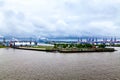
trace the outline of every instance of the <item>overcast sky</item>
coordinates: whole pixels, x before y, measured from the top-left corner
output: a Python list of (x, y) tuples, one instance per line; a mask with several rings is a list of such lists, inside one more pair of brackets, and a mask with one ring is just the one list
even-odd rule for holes
[(120, 38), (120, 0), (0, 0), (0, 35), (5, 36), (5, 35), (22, 36), (39, 36), (43, 37), (54, 36), (60, 37), (58, 36), (119, 36)]

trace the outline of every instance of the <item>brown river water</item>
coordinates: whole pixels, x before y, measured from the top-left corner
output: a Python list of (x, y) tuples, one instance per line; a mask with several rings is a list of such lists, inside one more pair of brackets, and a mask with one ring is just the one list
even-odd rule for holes
[(120, 80), (120, 48), (115, 48), (119, 51), (111, 52), (103, 52), (95, 53), (97, 52), (91, 53), (56, 53), (46, 52), (36, 51), (22, 50), (7, 48), (9, 49), (0, 49), (0, 80)]

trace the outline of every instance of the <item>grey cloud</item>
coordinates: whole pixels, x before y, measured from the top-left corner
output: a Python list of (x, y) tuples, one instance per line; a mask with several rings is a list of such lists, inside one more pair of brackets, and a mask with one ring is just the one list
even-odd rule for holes
[(3, 7), (5, 5), (4, 1), (0, 1), (0, 7)]
[[(119, 30), (120, 23), (119, 25), (120, 20), (118, 19), (120, 19), (119, 15), (120, 11), (119, 7), (118, 7), (120, 3), (115, 4), (117, 3), (112, 4), (108, 1), (104, 2), (105, 1), (99, 3), (100, 0), (96, 3), (94, 1), (96, 0), (90, 0), (92, 1), (86, 0), (60, 0), (62, 1), (52, 0), (52, 2), (47, 5), (47, 0), (42, 4), (38, 4), (43, 2), (41, 2), (37, 1), (36, 5), (34, 0), (29, 1), (29, 3), (27, 3), (23, 0), (17, 2), (11, 7), (7, 2), (7, 0), (6, 1), (7, 5), (4, 4), (4, 9), (1, 13), (4, 15), (4, 19), (2, 19), (3, 23), (0, 24), (0, 28), (2, 31), (2, 33), (0, 33), (1, 34), (6, 33), (4, 34), (21, 35), (22, 33), (23, 37), (25, 35), (30, 36), (34, 35), (39, 36), (46, 36), (44, 37), (51, 36), (94, 36), (107, 35), (109, 32), (111, 36), (118, 35), (119, 35)], [(22, 6), (24, 2), (24, 8), (19, 6), (21, 4)], [(107, 22), (111, 24), (110, 26), (106, 25)], [(104, 30), (104, 29), (108, 29), (109, 30)], [(13, 1), (12, 3), (14, 3), (14, 0)], [(16, 4), (20, 3), (19, 4), (19, 5)], [(10, 7), (9, 8), (9, 9), (6, 8)], [(1, 1), (0, 4), (1, 6)], [(91, 24), (92, 22), (92, 26)]]

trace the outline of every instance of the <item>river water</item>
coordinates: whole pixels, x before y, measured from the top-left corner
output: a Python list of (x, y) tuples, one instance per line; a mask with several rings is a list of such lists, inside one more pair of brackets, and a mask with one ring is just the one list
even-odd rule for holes
[(62, 53), (57, 53), (43, 52), (37, 51), (21, 50), (13, 49), (9, 48), (7, 49), (0, 49), (0, 80), (120, 80), (120, 48), (115, 48), (119, 51), (112, 52), (92, 53), (66, 53), (68, 54)]

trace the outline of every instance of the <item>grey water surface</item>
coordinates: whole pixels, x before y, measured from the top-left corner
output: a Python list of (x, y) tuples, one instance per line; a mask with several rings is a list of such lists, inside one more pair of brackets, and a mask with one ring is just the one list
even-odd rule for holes
[(7, 48), (9, 49), (0, 49), (0, 80), (120, 80), (120, 48), (114, 48), (118, 50), (119, 51), (111, 52), (102, 52), (96, 53), (98, 52), (90, 53), (66, 53), (68, 54), (62, 53), (56, 53), (46, 52), (36, 51), (22, 50)]

